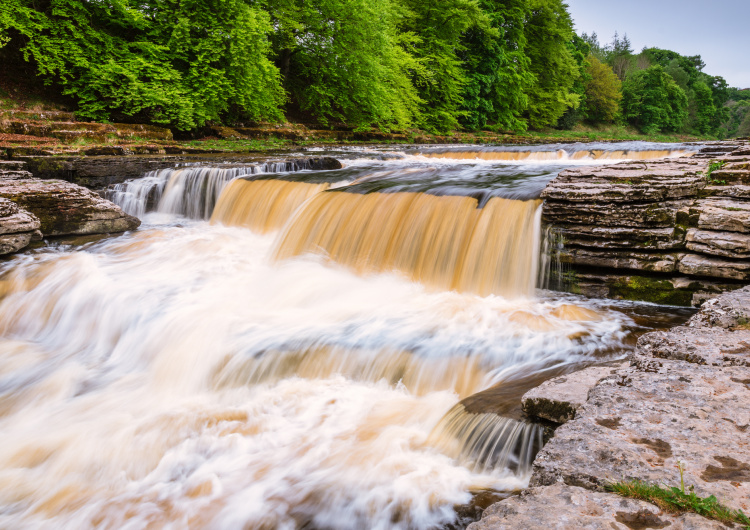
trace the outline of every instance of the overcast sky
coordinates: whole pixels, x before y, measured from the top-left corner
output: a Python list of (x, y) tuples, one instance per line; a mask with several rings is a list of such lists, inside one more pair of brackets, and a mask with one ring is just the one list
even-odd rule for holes
[(700, 55), (706, 64), (704, 70), (707, 74), (723, 76), (731, 87), (750, 88), (750, 0), (597, 0), (567, 0), (578, 33), (597, 33), (602, 44), (610, 43), (616, 30), (621, 36), (626, 32), (635, 51), (639, 51), (644, 47), (654, 47), (670, 49), (687, 56)]

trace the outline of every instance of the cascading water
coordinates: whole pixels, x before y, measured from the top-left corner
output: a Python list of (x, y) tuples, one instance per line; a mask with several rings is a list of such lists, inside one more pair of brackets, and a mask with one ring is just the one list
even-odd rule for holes
[(538, 199), (512, 200), (524, 180), (549, 177), (523, 166), (516, 181), (486, 160), (468, 168), (465, 160), (440, 159), (441, 167), (411, 155), (367, 159), (356, 152), (343, 170), (262, 175), (243, 168), (184, 168), (156, 173), (121, 188), (120, 202), (141, 210), (142, 230), (79, 247), (61, 245), (18, 256), (0, 266), (0, 527), (69, 528), (380, 528), (423, 529), (456, 523), (454, 506), (470, 502), (473, 491), (516, 491), (528, 483), (533, 457), (541, 446), (541, 428), (520, 418), (519, 395), (553, 374), (621, 355), (633, 320), (614, 306), (569, 295), (534, 290), (540, 236)]

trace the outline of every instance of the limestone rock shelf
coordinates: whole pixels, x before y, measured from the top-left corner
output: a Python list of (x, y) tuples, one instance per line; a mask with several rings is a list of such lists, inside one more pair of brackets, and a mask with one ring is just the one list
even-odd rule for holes
[(140, 224), (139, 220), (123, 212), (118, 206), (102, 198), (92, 191), (72, 183), (56, 180), (43, 180), (34, 178), (17, 163), (0, 163), (0, 255), (16, 252), (25, 248), (33, 241), (49, 236), (101, 234), (122, 232), (136, 229)]
[(698, 305), (715, 294), (740, 287), (750, 281), (750, 141), (720, 142), (708, 147), (692, 157), (579, 168), (563, 171), (544, 190), (543, 220), (547, 228), (547, 259), (552, 263), (549, 286), (598, 297), (621, 298), (679, 305)]
[(469, 526), (469, 530), (512, 528), (723, 528), (727, 527), (694, 514), (677, 516), (664, 513), (655, 506), (604, 492), (608, 482), (638, 480), (670, 487), (680, 485), (679, 462), (684, 468), (684, 483), (703, 498), (714, 494), (723, 505), (750, 513), (750, 339), (750, 286), (710, 299), (685, 325), (666, 332), (652, 332), (641, 337), (630, 362), (612, 369), (584, 370), (550, 381), (523, 397), (557, 403), (558, 408), (533, 408), (538, 403), (524, 404), (530, 414), (563, 423), (535, 459), (529, 489), (518, 496), (495, 503), (484, 512), (482, 520)]

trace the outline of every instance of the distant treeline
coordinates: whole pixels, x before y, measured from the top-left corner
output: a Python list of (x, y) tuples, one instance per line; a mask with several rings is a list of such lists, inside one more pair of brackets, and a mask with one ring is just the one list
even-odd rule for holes
[(577, 36), (564, 0), (170, 0), (3, 0), (0, 10), (0, 46), (4, 56), (29, 61), (44, 80), (62, 87), (63, 92), (77, 101), (79, 116), (103, 121), (123, 116), (186, 130), (214, 122), (310, 119), (325, 125), (340, 123), (362, 128), (403, 129), (416, 128), (436, 132), (460, 129), (526, 130), (549, 127), (570, 128), (580, 121), (630, 123), (645, 132), (690, 132), (725, 136), (747, 131), (749, 94), (728, 87), (723, 78), (704, 74), (701, 57), (684, 57), (668, 50), (648, 49), (635, 55), (625, 37), (603, 47), (594, 36)]

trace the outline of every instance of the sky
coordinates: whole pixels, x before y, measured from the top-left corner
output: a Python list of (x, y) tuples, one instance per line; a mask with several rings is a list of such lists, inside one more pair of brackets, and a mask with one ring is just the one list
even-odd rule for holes
[(706, 65), (704, 73), (723, 76), (729, 85), (741, 88), (750, 88), (750, 0), (566, 0), (578, 33), (597, 33), (602, 44), (610, 43), (614, 33), (627, 34), (636, 52), (645, 47), (655, 47), (669, 49), (686, 56), (701, 55)]

